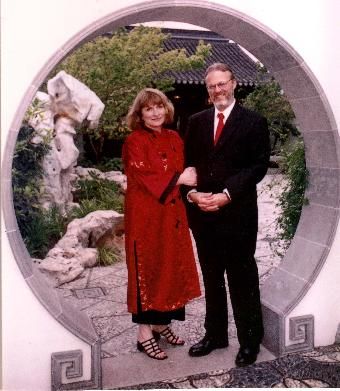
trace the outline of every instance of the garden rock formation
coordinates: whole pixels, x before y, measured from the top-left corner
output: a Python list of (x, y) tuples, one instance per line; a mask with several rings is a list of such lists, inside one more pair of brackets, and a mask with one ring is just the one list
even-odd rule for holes
[(95, 128), (98, 124), (101, 115), (104, 109), (104, 105), (95, 93), (82, 83), (65, 72), (61, 70), (56, 76), (48, 81), (47, 86), (48, 94), (38, 91), (33, 106), (30, 110), (31, 114), (28, 122), (35, 130), (37, 135), (32, 139), (32, 143), (48, 142), (50, 150), (44, 158), (42, 165), (43, 169), (43, 183), (41, 189), (41, 204), (46, 210), (55, 204), (62, 214), (74, 206), (72, 192), (72, 183), (76, 178), (74, 172), (79, 152), (74, 142), (75, 128), (87, 120), (89, 128)]
[(68, 226), (66, 234), (63, 237), (47, 254), (44, 260), (41, 261), (38, 267), (44, 274), (52, 285), (56, 287), (73, 280), (82, 274), (85, 268), (95, 266), (98, 260), (98, 251), (96, 247), (107, 248), (114, 248), (119, 250), (121, 256), (124, 256), (124, 215), (114, 211), (104, 210), (90, 213), (82, 218), (73, 220)]

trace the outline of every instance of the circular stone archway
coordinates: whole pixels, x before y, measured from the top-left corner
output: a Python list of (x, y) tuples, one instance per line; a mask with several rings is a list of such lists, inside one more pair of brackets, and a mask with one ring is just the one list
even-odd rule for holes
[[(288, 316), (306, 294), (322, 268), (329, 252), (338, 223), (339, 209), (339, 170), (338, 135), (334, 118), (326, 98), (318, 82), (300, 56), (284, 41), (271, 30), (241, 13), (224, 6), (201, 1), (184, 1), (180, 3), (175, 0), (162, 0), (143, 3), (120, 10), (94, 22), (69, 40), (63, 47), (59, 49), (41, 70), (29, 87), (17, 111), (9, 133), (3, 161), (2, 187), (3, 191), (3, 208), (6, 230), (14, 256), (25, 279), (37, 297), (50, 313), (69, 330), (92, 346), (92, 378), (88, 384), (73, 383), (75, 387), (97, 387), (100, 382), (100, 350), (98, 338), (86, 316), (68, 307), (45, 283), (33, 269), (31, 260), (20, 234), (14, 213), (11, 184), (11, 169), (15, 144), (24, 114), (32, 101), (38, 89), (53, 69), (72, 49), (101, 34), (130, 24), (161, 20), (190, 23), (204, 27), (238, 43), (252, 53), (265, 65), (282, 87), (295, 113), (298, 126), (304, 138), (307, 165), (309, 172), (309, 184), (306, 194), (310, 203), (304, 206), (296, 233), (291, 245), (279, 267), (263, 286), (261, 292), (265, 331), (264, 346), (278, 356), (288, 352), (306, 350), (313, 347), (313, 317), (307, 315), (289, 319), (289, 330), (285, 330)], [(286, 335), (288, 331), (291, 340), (297, 339), (297, 344), (286, 346)], [(301, 325), (304, 331), (301, 335)]]

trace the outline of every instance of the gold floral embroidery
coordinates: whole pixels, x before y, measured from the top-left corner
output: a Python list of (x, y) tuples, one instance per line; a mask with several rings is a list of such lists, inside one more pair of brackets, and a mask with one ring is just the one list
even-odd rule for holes
[(131, 167), (141, 168), (144, 167), (144, 162), (142, 161), (138, 162), (134, 161), (131, 161), (130, 164)]

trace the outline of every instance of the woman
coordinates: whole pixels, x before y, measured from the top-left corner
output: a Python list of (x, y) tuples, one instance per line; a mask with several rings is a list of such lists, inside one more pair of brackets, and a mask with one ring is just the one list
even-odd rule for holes
[(126, 139), (123, 149), (123, 160), (127, 181), (127, 189), (125, 197), (125, 219), (126, 253), (128, 273), (128, 286), (127, 299), (128, 309), (132, 314), (132, 321), (138, 324), (137, 348), (152, 358), (162, 360), (167, 358), (166, 353), (161, 350), (157, 342), (162, 335), (171, 345), (183, 345), (184, 341), (174, 334), (169, 325), (173, 319), (185, 320), (185, 304), (190, 300), (200, 295), (199, 283), (187, 221), (185, 209), (180, 193), (179, 185), (196, 185), (196, 173), (194, 168), (186, 168), (183, 172), (183, 142), (176, 132), (167, 129), (162, 126), (173, 121), (174, 106), (160, 90), (146, 88), (138, 94), (127, 116), (127, 123), (132, 132)]

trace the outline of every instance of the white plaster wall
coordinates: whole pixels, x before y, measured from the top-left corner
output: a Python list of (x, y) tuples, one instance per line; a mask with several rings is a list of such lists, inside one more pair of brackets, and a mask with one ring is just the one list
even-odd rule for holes
[[(2, 116), (3, 131), (5, 134), (20, 100), (33, 78), (52, 54), (64, 44), (72, 36), (93, 21), (107, 14), (142, 2), (133, 0), (62, 0), (32, 0), (28, 1), (14, 0), (2, 0), (1, 24), (2, 36), (1, 48), (2, 52), (2, 103), (3, 107)], [(279, 0), (274, 2), (270, 0), (216, 0), (215, 2), (240, 11), (272, 29), (288, 42), (305, 60), (323, 87), (331, 104), (338, 123), (340, 122), (340, 90), (337, 86), (339, 81), (340, 52), (338, 48), (338, 38), (340, 34), (340, 25), (337, 20), (340, 12), (340, 2), (336, 0)]]
[[(60, 48), (72, 36), (95, 20), (119, 9), (134, 5), (141, 2), (132, 0), (3, 0), (1, 16), (1, 86), (1, 150), (3, 154), (7, 135), (15, 113), (25, 92), (35, 76), (56, 50)], [(82, 349), (88, 354), (83, 358), (88, 361), (89, 351), (85, 344), (73, 336), (51, 317), (36, 299), (21, 276), (9, 247), (4, 227), (2, 227), (2, 328), (3, 390), (48, 390), (50, 386), (50, 356), (52, 352), (74, 349)], [(340, 12), (340, 2), (336, 0), (218, 0), (214, 2), (242, 12), (270, 28), (288, 42), (304, 59), (322, 86), (330, 103), (339, 129), (340, 121), (340, 52), (338, 42), (340, 35), (340, 26), (338, 19)], [(320, 310), (317, 314), (320, 326), (339, 323), (340, 315), (340, 287), (334, 294), (334, 302), (323, 302), (319, 291), (330, 286), (340, 286), (337, 282), (339, 274), (340, 231), (338, 230), (334, 246), (329, 255), (326, 268), (322, 272), (308, 299), (302, 302), (294, 311), (295, 315), (308, 313), (315, 302), (320, 302)], [(320, 335), (315, 343), (324, 344), (329, 342), (329, 335), (324, 338)]]
[(84, 372), (83, 377), (76, 380), (89, 380), (91, 376), (91, 347), (68, 331), (47, 312), (37, 300), (30, 288), (23, 279), (15, 261), (6, 255), (11, 253), (7, 238), (3, 237), (2, 244), (3, 255), (2, 260), (2, 354), (2, 391), (46, 391), (51, 389), (51, 353), (55, 352), (79, 349), (83, 351)]

